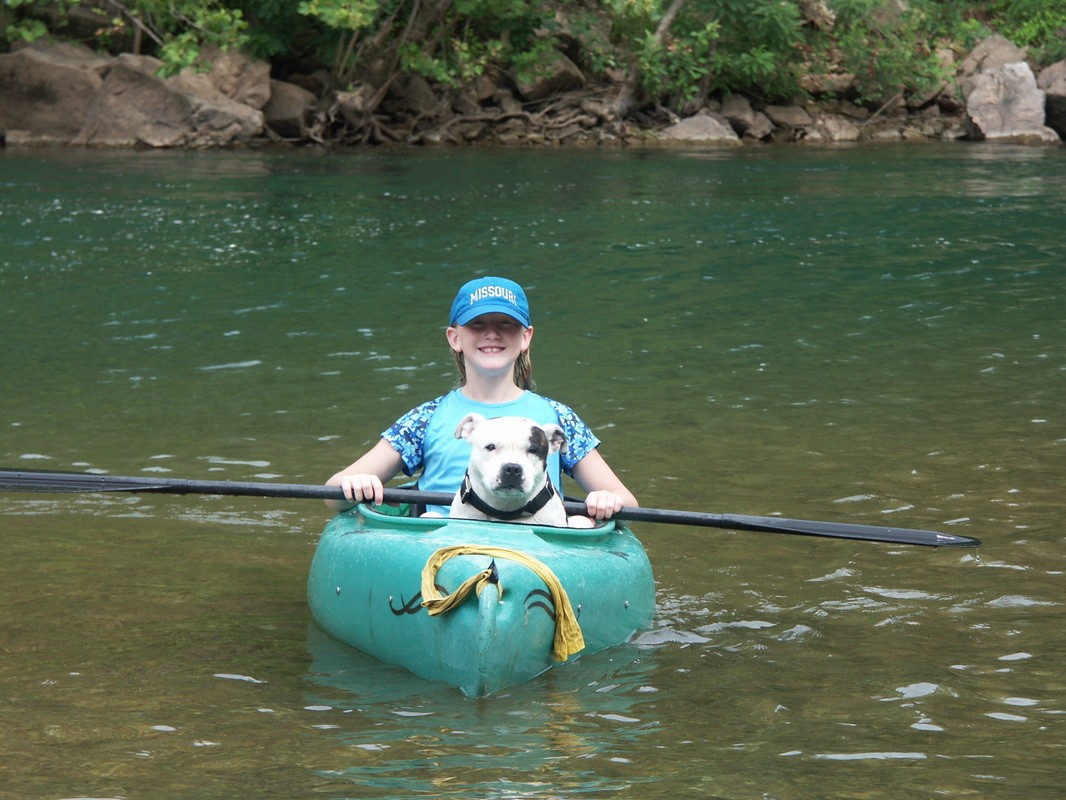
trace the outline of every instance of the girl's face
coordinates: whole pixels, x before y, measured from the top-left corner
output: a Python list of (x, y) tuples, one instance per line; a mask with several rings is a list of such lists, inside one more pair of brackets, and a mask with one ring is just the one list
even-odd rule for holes
[(499, 372), (510, 374), (518, 357), (529, 348), (534, 328), (525, 328), (518, 321), (507, 315), (498, 313), (488, 313), (475, 318), (465, 325), (449, 327), (446, 332), (450, 347), (457, 353), (462, 353), (468, 369), (472, 368), (486, 373)]

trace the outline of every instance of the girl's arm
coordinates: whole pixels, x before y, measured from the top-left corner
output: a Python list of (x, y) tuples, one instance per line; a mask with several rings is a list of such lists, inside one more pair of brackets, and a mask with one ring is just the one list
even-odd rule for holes
[(344, 511), (361, 502), (371, 502), (379, 506), (383, 501), (383, 484), (394, 477), (402, 470), (402, 460), (400, 455), (390, 443), (384, 439), (380, 439), (374, 447), (352, 464), (334, 475), (327, 481), (325, 485), (342, 487), (346, 500), (326, 500), (326, 505), (334, 512)]
[(589, 517), (599, 520), (608, 519), (623, 507), (635, 507), (639, 505), (635, 497), (616, 475), (597, 450), (593, 449), (573, 467), (572, 474), (580, 486), (587, 492), (586, 505)]

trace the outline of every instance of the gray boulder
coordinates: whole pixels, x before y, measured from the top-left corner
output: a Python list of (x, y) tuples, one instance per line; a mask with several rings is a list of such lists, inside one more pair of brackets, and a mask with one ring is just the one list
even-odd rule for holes
[(54, 46), (28, 45), (0, 55), (0, 130), (6, 129), (9, 143), (67, 143), (79, 132), (90, 110), (92, 99), (101, 86), (110, 64), (110, 58), (98, 56), (82, 45), (63, 44)]
[(189, 127), (188, 121), (192, 110), (190, 101), (179, 92), (168, 90), (160, 79), (153, 74), (159, 63), (150, 57), (125, 55), (117, 58), (99, 89), (92, 98), (83, 124), (71, 141), (75, 145), (122, 147), (141, 145), (153, 147), (172, 147), (184, 144)]
[(768, 139), (774, 133), (774, 123), (761, 111), (755, 111), (747, 98), (736, 94), (730, 94), (725, 97), (722, 103), (721, 114), (730, 124), (737, 133), (746, 139), (755, 140), (761, 140)]
[(558, 93), (580, 89), (586, 85), (586, 78), (579, 68), (564, 54), (557, 53), (551, 63), (529, 78), (516, 80), (516, 90), (527, 101), (537, 101)]
[(702, 113), (684, 119), (662, 131), (661, 138), (668, 141), (733, 145), (740, 145), (740, 140), (736, 133), (728, 123), (709, 113)]
[(260, 110), (232, 99), (217, 89), (209, 74), (184, 71), (180, 75), (164, 80), (165, 90), (175, 91), (185, 96), (192, 109), (188, 120), (189, 130), (186, 136), (186, 144), (193, 146), (211, 146), (248, 141), (264, 131), (264, 116)]
[(195, 147), (212, 147), (247, 141), (263, 131), (263, 113), (231, 99), (216, 89), (207, 74), (187, 71), (168, 79), (158, 78), (159, 60), (150, 57), (124, 54), (115, 58), (106, 78), (92, 100), (83, 125), (71, 142), (76, 145), (118, 147), (139, 146), (162, 147), (188, 146)]
[(209, 65), (209, 70), (205, 73), (212, 87), (223, 95), (240, 104), (259, 110), (263, 109), (273, 93), (270, 76), (270, 66), (267, 62), (253, 59), (242, 53), (234, 51), (226, 52), (213, 45), (204, 48), (201, 55), (201, 61)]
[(994, 141), (1032, 144), (1061, 142), (1059, 135), (1045, 124), (1045, 93), (1038, 88), (1034, 74), (1026, 62), (1011, 62), (977, 74), (968, 82), (969, 90), (966, 96), (966, 108), (972, 138)]
[(269, 67), (241, 56), (218, 53), (209, 70), (202, 72), (187, 71), (166, 80), (157, 75), (162, 62), (151, 57), (126, 54), (115, 57), (101, 56), (80, 45), (40, 45), (24, 47), (0, 57), (0, 128), (7, 128), (9, 143), (53, 143), (98, 146), (213, 147), (249, 141), (263, 132), (264, 124), (261, 107), (269, 96), (269, 83), (264, 83)]
[(805, 128), (813, 124), (813, 120), (806, 110), (798, 105), (782, 106), (770, 105), (763, 109), (765, 114), (775, 126), (797, 129)]
[(1066, 59), (1044, 69), (1037, 78), (1037, 86), (1046, 94), (1046, 124), (1060, 135), (1062, 139), (1066, 140)]
[(816, 114), (811, 125), (804, 129), (804, 141), (811, 142), (829, 142), (833, 143), (848, 142), (855, 142), (859, 140), (862, 132), (861, 127), (851, 119), (841, 114)]
[[(1001, 35), (993, 35), (979, 42), (965, 58), (959, 68), (960, 80), (964, 81), (968, 78), (986, 71), (991, 71), (1010, 63), (1026, 61), (1028, 52), (1023, 48), (1019, 47)], [(969, 92), (964, 86), (964, 94)]]
[(300, 138), (305, 135), (311, 110), (315, 103), (316, 99), (313, 93), (295, 84), (276, 80), (270, 80), (270, 97), (262, 109), (266, 126), (280, 136), (286, 138)]

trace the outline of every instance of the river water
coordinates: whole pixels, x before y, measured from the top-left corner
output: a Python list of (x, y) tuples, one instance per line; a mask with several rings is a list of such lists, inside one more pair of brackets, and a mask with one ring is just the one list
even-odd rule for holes
[(1066, 754), (1066, 536), (1066, 150), (924, 145), (719, 151), (134, 152), (0, 151), (0, 466), (187, 478), (318, 483), (360, 454), (399, 413), (450, 388), (455, 378), (442, 333), (455, 288), (474, 274), (505, 274), (526, 285), (533, 308), (535, 377), (542, 392), (571, 404), (600, 435), (604, 454), (646, 506), (942, 530), (983, 539), (982, 549), (938, 549), (648, 524), (637, 527), (657, 573), (657, 620), (636, 642), (571, 664), (490, 699), (470, 700), (331, 642), (308, 622), (305, 572), (328, 513), (318, 501), (124, 494), (0, 494), (0, 796), (16, 798), (645, 798), (1028, 798), (1061, 796)]

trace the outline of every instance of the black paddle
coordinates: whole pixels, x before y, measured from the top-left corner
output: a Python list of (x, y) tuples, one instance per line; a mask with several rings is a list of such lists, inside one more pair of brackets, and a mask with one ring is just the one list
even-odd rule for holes
[[(210, 481), (116, 476), (31, 470), (0, 470), (0, 491), (55, 492), (123, 492), (215, 495), (344, 500), (340, 487), (259, 482)], [(835, 538), (929, 546), (977, 547), (982, 543), (975, 538), (924, 530), (758, 516), (733, 515), (628, 507), (613, 516), (623, 520)], [(450, 505), (451, 494), (400, 488), (386, 488), (384, 499), (388, 502), (403, 502), (427, 505)], [(581, 515), (586, 510), (583, 503), (568, 500), (565, 505), (568, 512)]]

